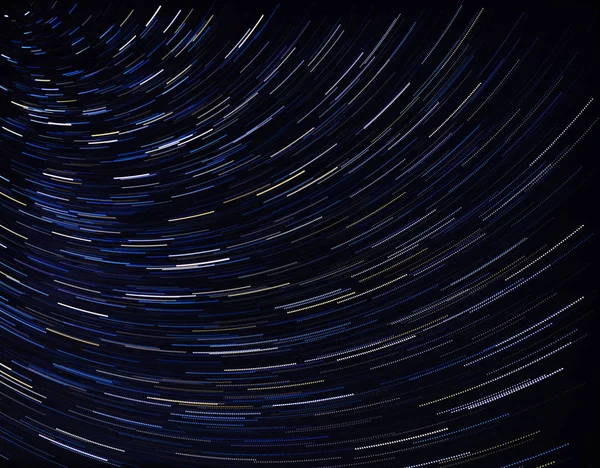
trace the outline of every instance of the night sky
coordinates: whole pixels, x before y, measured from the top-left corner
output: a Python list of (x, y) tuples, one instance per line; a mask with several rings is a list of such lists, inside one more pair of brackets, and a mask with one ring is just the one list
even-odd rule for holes
[(20, 1), (0, 9), (0, 466), (97, 467), (240, 467), (282, 465), (305, 467), (597, 467), (597, 344), (595, 312), (598, 126), (598, 9), (571, 1), (561, 7), (448, 2), (443, 5), (324, 2), (126, 2)]

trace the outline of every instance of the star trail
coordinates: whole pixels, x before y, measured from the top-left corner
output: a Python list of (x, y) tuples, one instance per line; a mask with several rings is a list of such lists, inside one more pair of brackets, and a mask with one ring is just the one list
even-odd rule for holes
[[(91, 3), (22, 1), (3, 9), (0, 29), (0, 463), (9, 466), (223, 466), (281, 465), (327, 467), (579, 466), (584, 433), (582, 392), (589, 385), (578, 375), (587, 348), (594, 291), (589, 286), (593, 228), (579, 216), (564, 216), (566, 204), (590, 181), (599, 106), (589, 83), (593, 60), (588, 45), (595, 18), (546, 20), (542, 13), (448, 3), (442, 8), (355, 6), (321, 8), (317, 5), (193, 3)], [(587, 198), (576, 209), (595, 217), (596, 206)]]

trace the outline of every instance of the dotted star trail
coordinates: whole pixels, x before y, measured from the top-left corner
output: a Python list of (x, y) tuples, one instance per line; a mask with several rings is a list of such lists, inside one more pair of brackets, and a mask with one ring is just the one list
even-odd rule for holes
[(593, 17), (577, 23), (555, 19), (550, 34), (536, 12), (507, 12), (459, 4), (424, 11), (352, 8), (322, 11), (316, 6), (203, 4), (85, 4), (63, 2), (21, 2), (3, 10), (0, 35), (0, 460), (8, 466), (242, 466), (291, 464), (321, 467), (382, 466), (575, 466), (584, 429), (563, 413), (584, 414), (585, 406), (565, 410), (562, 401), (575, 401), (586, 383), (573, 377), (588, 331), (594, 291), (573, 287), (588, 278), (593, 230), (587, 223), (557, 215), (592, 174), (583, 156), (597, 135), (598, 106), (588, 82), (592, 59), (587, 48)]

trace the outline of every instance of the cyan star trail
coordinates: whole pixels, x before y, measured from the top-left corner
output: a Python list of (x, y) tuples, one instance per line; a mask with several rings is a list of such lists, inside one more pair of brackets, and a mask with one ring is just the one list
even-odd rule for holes
[(556, 214), (591, 175), (583, 156), (594, 142), (598, 123), (597, 101), (586, 80), (591, 68), (585, 27), (563, 22), (548, 35), (533, 11), (516, 13), (458, 4), (421, 11), (347, 8), (320, 12), (319, 6), (195, 4), (88, 4), (60, 1), (20, 3), (4, 9), (0, 32), (0, 430), (0, 459), (9, 466), (227, 466), (281, 465), (327, 467), (575, 466), (582, 429), (566, 423), (559, 407), (586, 384), (572, 377), (577, 351), (587, 339), (593, 292), (572, 287), (588, 276), (593, 230), (585, 223), (561, 220)]

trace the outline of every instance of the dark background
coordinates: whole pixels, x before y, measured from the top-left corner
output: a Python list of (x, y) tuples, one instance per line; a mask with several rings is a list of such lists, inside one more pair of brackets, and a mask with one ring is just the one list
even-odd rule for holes
[[(587, 296), (589, 305), (584, 310), (591, 313), (580, 322), (580, 328), (587, 330), (587, 338), (563, 354), (569, 381), (576, 389), (554, 402), (546, 403), (544, 411), (537, 411), (535, 420), (530, 421), (533, 427), (545, 427), (554, 432), (558, 443), (568, 439), (574, 448), (571, 452), (579, 457), (566, 462), (565, 466), (598, 467), (597, 443), (600, 439), (598, 432), (598, 378), (599, 366), (597, 313), (594, 309), (600, 275), (597, 270), (597, 242), (599, 207), (597, 171), (600, 154), (597, 127), (584, 139), (570, 157), (572, 167), (582, 167), (584, 176), (578, 187), (554, 214), (546, 229), (564, 233), (584, 223), (595, 234), (594, 239), (574, 254), (572, 261), (587, 267), (565, 285), (565, 297)], [(465, 6), (471, 9), (481, 6), (494, 10), (499, 31), (506, 31), (507, 25), (522, 12), (526, 12), (528, 29), (537, 33), (541, 38), (552, 37), (570, 23), (581, 36), (581, 52), (589, 66), (576, 92), (585, 97), (596, 97), (600, 78), (598, 71), (598, 7), (591, 2), (568, 1), (564, 2), (465, 2)], [(446, 2), (442, 5), (429, 2), (364, 1), (355, 3), (319, 2), (313, 4), (300, 2), (284, 2), (278, 15), (280, 22), (287, 16), (294, 18), (305, 14), (309, 8), (317, 14), (340, 16), (340, 8), (353, 11), (358, 15), (373, 8), (377, 12), (401, 13), (416, 16), (422, 8), (434, 11), (441, 9), (455, 10), (459, 2)], [(233, 2), (216, 2), (218, 12), (223, 7), (233, 29), (239, 19), (239, 29), (247, 27), (248, 18), (255, 18), (256, 13), (269, 13), (276, 2), (237, 1)], [(91, 465), (91, 461), (65, 451), (62, 460), (70, 466)], [(176, 0), (169, 0), (169, 6), (191, 6), (200, 10), (207, 10), (210, 3)], [(118, 2), (118, 4), (153, 10), (164, 2), (148, 1)], [(598, 116), (598, 101), (589, 108), (591, 112)], [(573, 109), (580, 108), (580, 101), (574, 104)], [(35, 466), (25, 462), (23, 466)], [(505, 16), (507, 23), (501, 23)]]

